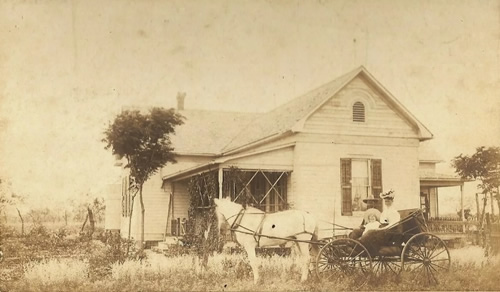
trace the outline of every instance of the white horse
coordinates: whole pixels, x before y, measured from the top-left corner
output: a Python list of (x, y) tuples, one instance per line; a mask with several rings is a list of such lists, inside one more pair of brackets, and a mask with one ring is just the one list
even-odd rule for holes
[[(276, 246), (295, 240), (302, 266), (301, 271), (301, 282), (307, 280), (309, 270), (310, 256), (309, 249), (310, 241), (317, 241), (317, 234), (318, 230), (316, 221), (312, 215), (306, 212), (297, 210), (290, 210), (268, 214), (256, 208), (250, 207), (245, 208), (241, 205), (231, 201), (227, 198), (225, 199), (214, 199), (214, 201), (219, 218), (219, 227), (225, 221), (231, 226), (231, 230), (234, 234), (237, 242), (246, 250), (253, 273), (254, 277), (254, 283), (257, 283), (259, 279), (258, 267), (255, 252), (256, 247)], [(317, 245), (312, 244), (313, 253), (317, 251)]]

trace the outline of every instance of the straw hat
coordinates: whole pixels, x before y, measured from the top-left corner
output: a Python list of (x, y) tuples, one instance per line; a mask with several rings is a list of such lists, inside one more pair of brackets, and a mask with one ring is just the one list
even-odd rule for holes
[(376, 217), (377, 221), (380, 221), (380, 217), (381, 215), (380, 211), (374, 208), (369, 208), (371, 209), (367, 209), (364, 214), (364, 221), (366, 222), (370, 221), (368, 219), (369, 216), (374, 215)]

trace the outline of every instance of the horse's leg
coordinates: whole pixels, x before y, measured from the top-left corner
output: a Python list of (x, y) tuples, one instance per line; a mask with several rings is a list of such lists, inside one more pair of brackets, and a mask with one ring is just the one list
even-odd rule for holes
[[(300, 254), (299, 258), (301, 263), (302, 268), (301, 269), (301, 282), (303, 282), (307, 280), (309, 272), (310, 257), (309, 250), (309, 243), (305, 242), (297, 242), (297, 246)], [(306, 237), (302, 237), (302, 239), (299, 235), (298, 239), (301, 240), (308, 240), (308, 238)]]
[(246, 250), (250, 265), (252, 269), (254, 277), (254, 284), (257, 284), (259, 280), (258, 262), (257, 261), (255, 250), (256, 246), (254, 242), (250, 242), (244, 245), (245, 250)]

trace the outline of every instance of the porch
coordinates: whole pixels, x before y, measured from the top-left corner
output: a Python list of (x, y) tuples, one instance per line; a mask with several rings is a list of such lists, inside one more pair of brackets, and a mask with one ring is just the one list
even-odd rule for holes
[[(477, 233), (479, 224), (477, 220), (467, 219), (464, 213), (464, 183), (467, 182), (459, 177), (450, 175), (421, 171), (420, 174), (420, 207), (424, 212), (424, 216), (427, 222), (428, 227), (428, 231), (437, 235), (442, 239), (446, 241), (451, 241), (457, 239), (464, 239), (475, 240)], [(460, 187), (460, 213), (456, 216), (441, 216), (439, 208), (439, 189), (448, 187)]]
[(170, 202), (169, 206), (166, 232), (166, 236), (176, 236), (181, 237), (185, 235), (189, 232), (190, 228), (196, 228), (195, 222), (199, 216), (188, 210), (192, 207), (191, 196), (188, 186), (192, 178), (198, 175), (202, 175), (215, 181), (216, 189), (211, 191), (203, 190), (203, 188), (213, 186), (202, 186), (197, 193), (197, 198), (196, 209), (203, 213), (203, 210), (208, 210), (213, 194), (218, 198), (224, 198), (228, 197), (244, 206), (252, 206), (268, 213), (276, 212), (285, 210), (289, 208), (287, 201), (291, 170), (265, 169), (242, 169), (231, 167), (221, 167), (215, 170), (202, 171), (180, 179), (172, 181), (172, 191), (170, 195)]

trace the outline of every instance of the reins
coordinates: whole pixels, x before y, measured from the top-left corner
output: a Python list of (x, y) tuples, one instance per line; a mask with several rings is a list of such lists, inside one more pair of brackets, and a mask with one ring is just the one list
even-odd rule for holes
[[(308, 240), (301, 240), (294, 238), (295, 236), (306, 233), (309, 234), (313, 234), (304, 229), (304, 232), (298, 233), (286, 238), (262, 234), (262, 230), (263, 224), (267, 213), (247, 213), (245, 208), (242, 207), (239, 212), (225, 219), (227, 223), (234, 217), (236, 217), (232, 223), (229, 229), (233, 234), (236, 232), (248, 235), (252, 235), (257, 243), (257, 246), (260, 246), (260, 238), (266, 238), (271, 239), (292, 241), (296, 242), (309, 243), (320, 243), (321, 241), (316, 242)], [(240, 224), (243, 218), (246, 214), (251, 215), (261, 215), (263, 216), (256, 230), (253, 230)], [(343, 231), (348, 230), (352, 230), (355, 228), (352, 228), (330, 222), (323, 220), (319, 220), (333, 226), (333, 231), (338, 230)], [(330, 229), (321, 229), (324, 230), (332, 230)]]

